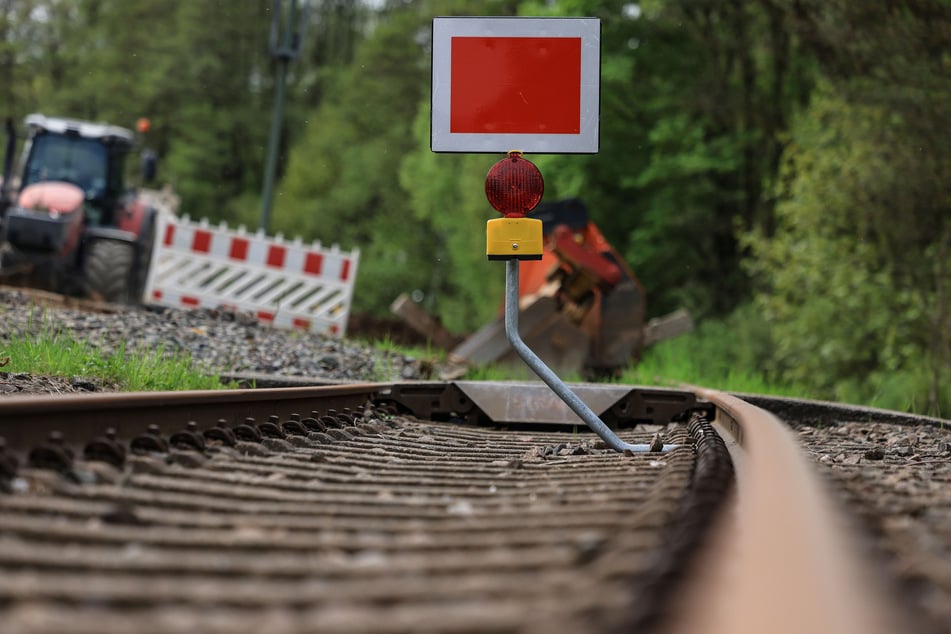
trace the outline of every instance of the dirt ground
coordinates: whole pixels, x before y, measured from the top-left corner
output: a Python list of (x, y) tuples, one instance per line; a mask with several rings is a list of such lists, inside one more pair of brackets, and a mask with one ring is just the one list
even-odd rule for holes
[(115, 386), (104, 381), (77, 377), (71, 378), (54, 377), (24, 373), (18, 373), (0, 372), (0, 397), (15, 395), (64, 394), (115, 391)]

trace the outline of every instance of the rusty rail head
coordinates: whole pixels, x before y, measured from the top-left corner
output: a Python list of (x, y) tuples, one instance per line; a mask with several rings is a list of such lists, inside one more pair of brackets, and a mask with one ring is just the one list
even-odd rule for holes
[(769, 413), (725, 393), (698, 388), (698, 394), (718, 406), (716, 426), (732, 451), (737, 476), (734, 511), (721, 517), (710, 544), (697, 564), (697, 571), (679, 605), (692, 607), (678, 612), (670, 630), (674, 632), (799, 634), (803, 632), (827, 632), (864, 634), (908, 631), (908, 624), (894, 600), (887, 595), (857, 551), (856, 540), (787, 427)]
[(103, 434), (110, 428), (123, 437), (132, 437), (147, 432), (151, 426), (157, 426), (164, 432), (178, 431), (189, 421), (196, 421), (208, 428), (222, 420), (229, 424), (238, 424), (251, 417), (264, 421), (272, 414), (289, 417), (294, 413), (307, 415), (313, 410), (360, 408), (382, 388), (382, 384), (352, 384), (338, 386), (279, 388), (267, 390), (238, 390), (167, 392), (111, 393), (34, 397), (6, 397), (0, 400), (0, 437), (5, 438), (8, 447), (19, 448), (43, 442), (54, 432), (62, 433), (66, 443)]

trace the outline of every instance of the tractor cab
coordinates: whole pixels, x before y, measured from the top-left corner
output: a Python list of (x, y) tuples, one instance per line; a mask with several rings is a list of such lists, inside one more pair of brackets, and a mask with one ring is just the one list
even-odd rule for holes
[(115, 212), (125, 191), (125, 158), (132, 149), (134, 140), (132, 132), (119, 127), (51, 117), (35, 114), (28, 116), (26, 122), (30, 132), (25, 148), (20, 187), (24, 189), (32, 185), (50, 182), (64, 182), (77, 186), (83, 192), (87, 208), (87, 222), (91, 225), (113, 225)]

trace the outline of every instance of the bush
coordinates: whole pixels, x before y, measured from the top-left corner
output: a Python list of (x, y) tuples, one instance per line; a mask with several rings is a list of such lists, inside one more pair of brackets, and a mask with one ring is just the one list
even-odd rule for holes
[(937, 144), (916, 135), (916, 128), (888, 107), (850, 102), (826, 87), (816, 92), (810, 107), (792, 128), (792, 141), (785, 155), (776, 230), (772, 235), (750, 233), (744, 238), (752, 255), (747, 264), (763, 286), (756, 299), (775, 337), (778, 376), (821, 397), (932, 413), (949, 412), (951, 396), (933, 387), (951, 368), (948, 325), (951, 308), (943, 283), (951, 268), (949, 209), (951, 198), (939, 175), (947, 171), (948, 163)]

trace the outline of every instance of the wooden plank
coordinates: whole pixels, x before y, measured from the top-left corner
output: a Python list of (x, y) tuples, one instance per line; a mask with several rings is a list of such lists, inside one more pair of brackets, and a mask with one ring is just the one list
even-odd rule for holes
[(391, 312), (402, 318), (411, 328), (425, 337), (434, 345), (449, 351), (456, 343), (456, 338), (441, 324), (440, 320), (427, 312), (404, 293), (399, 296), (390, 306)]
[(681, 308), (667, 315), (652, 319), (648, 323), (645, 329), (645, 333), (644, 346), (646, 347), (680, 335), (692, 331), (694, 326), (692, 319), (689, 313), (686, 309)]

